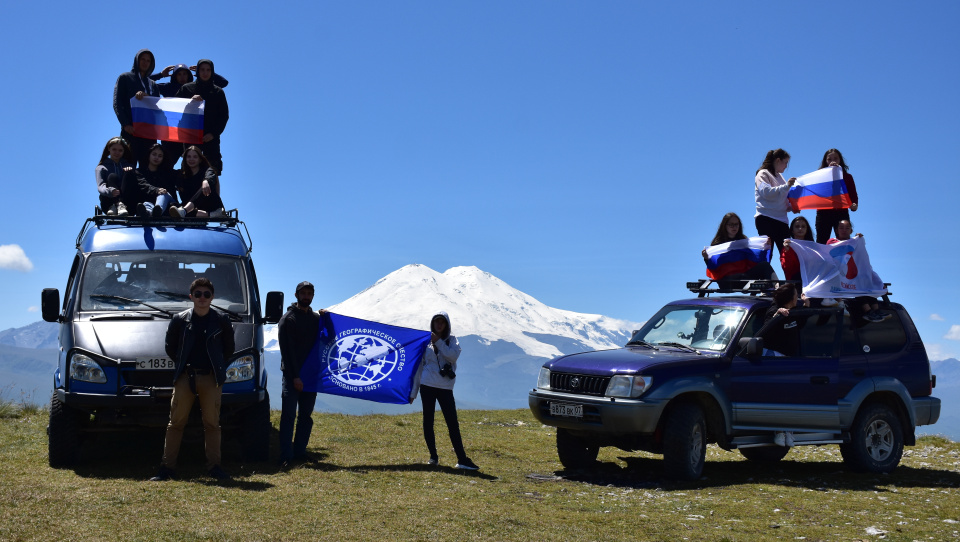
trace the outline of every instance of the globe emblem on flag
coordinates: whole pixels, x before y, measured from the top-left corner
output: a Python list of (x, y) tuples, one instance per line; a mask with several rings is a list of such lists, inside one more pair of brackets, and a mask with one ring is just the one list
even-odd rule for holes
[(353, 334), (341, 338), (330, 348), (325, 353), (325, 360), (328, 370), (333, 378), (347, 385), (362, 387), (373, 385), (387, 378), (396, 368), (399, 358), (398, 348), (403, 348), (399, 345), (392, 344), (380, 337), (364, 334)]

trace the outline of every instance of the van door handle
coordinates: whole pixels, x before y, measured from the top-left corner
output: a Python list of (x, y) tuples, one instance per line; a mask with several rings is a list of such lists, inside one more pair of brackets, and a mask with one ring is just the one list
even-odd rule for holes
[(810, 379), (811, 384), (829, 384), (829, 377), (825, 376), (812, 376)]

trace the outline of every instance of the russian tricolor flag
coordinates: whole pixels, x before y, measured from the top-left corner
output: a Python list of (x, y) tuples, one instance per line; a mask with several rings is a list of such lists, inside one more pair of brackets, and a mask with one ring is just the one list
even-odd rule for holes
[(204, 101), (195, 101), (184, 98), (168, 98), (144, 97), (139, 100), (135, 98), (130, 99), (133, 121), (134, 135), (138, 137), (191, 144), (199, 144), (203, 142), (203, 133)]
[(766, 235), (724, 243), (706, 248), (707, 256), (707, 277), (716, 281), (732, 274), (745, 272), (761, 262), (769, 262), (772, 254), (770, 240)]
[(799, 177), (789, 191), (788, 199), (794, 212), (804, 209), (840, 209), (849, 208), (852, 202), (843, 178), (843, 170), (837, 166), (831, 166)]

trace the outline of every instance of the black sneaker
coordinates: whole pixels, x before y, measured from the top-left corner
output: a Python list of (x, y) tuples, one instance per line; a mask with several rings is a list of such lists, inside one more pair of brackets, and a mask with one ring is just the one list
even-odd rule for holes
[(143, 203), (138, 203), (136, 209), (136, 216), (142, 218), (146, 218), (151, 216)]
[(436, 456), (431, 456), (428, 461), (427, 464), (432, 466), (436, 466), (439, 464), (438, 457)]
[(151, 216), (154, 218), (159, 218), (162, 216), (163, 212), (160, 206), (155, 204), (151, 211)]
[(475, 464), (468, 458), (464, 458), (457, 463), (455, 467), (456, 469), (467, 470), (476, 471), (474, 470), (479, 470), (480, 467)]
[(225, 481), (231, 479), (230, 475), (228, 475), (218, 464), (208, 471), (209, 476), (218, 480)]
[(875, 322), (880, 322), (885, 319), (874, 311), (870, 311), (862, 316), (863, 319), (867, 321), (877, 323)]
[(158, 471), (157, 475), (149, 479), (149, 481), (155, 481), (153, 482), (172, 480), (175, 476), (175, 472), (171, 469), (165, 466), (161, 466)]

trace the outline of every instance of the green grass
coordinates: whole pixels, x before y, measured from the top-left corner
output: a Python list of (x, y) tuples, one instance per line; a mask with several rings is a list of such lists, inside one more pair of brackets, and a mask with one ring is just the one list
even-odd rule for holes
[(159, 464), (163, 432), (103, 435), (85, 443), (81, 463), (73, 469), (51, 470), (46, 463), (46, 412), (33, 410), (0, 420), (0, 540), (578, 540), (877, 540), (882, 535), (891, 540), (943, 540), (960, 538), (960, 445), (941, 438), (924, 437), (916, 447), (907, 448), (901, 466), (891, 475), (852, 474), (843, 469), (837, 446), (795, 449), (780, 464), (760, 465), (744, 461), (739, 454), (710, 447), (703, 479), (688, 484), (663, 481), (659, 456), (602, 449), (598, 468), (578, 473), (563, 473), (554, 449), (555, 429), (538, 424), (528, 411), (460, 411), (461, 425), (468, 454), (483, 468), (478, 474), (456, 471), (442, 419), (436, 423), (442, 467), (427, 467), (418, 414), (357, 416), (317, 414), (310, 450), (317, 460), (284, 472), (271, 463), (243, 463), (235, 442), (224, 443), (224, 466), (236, 479), (220, 486), (204, 476), (202, 442), (184, 442), (177, 482), (147, 483)]

